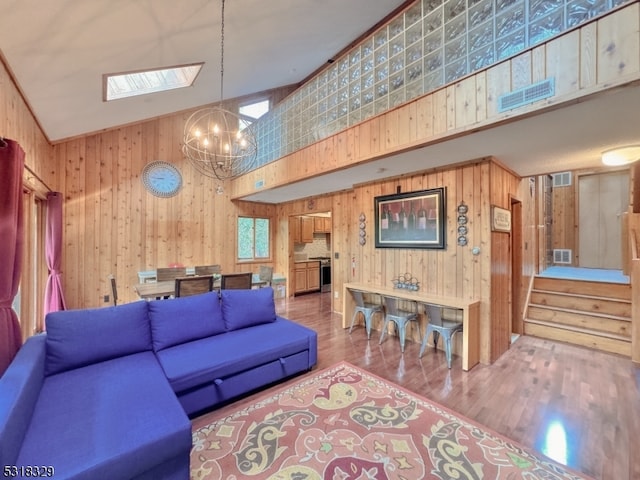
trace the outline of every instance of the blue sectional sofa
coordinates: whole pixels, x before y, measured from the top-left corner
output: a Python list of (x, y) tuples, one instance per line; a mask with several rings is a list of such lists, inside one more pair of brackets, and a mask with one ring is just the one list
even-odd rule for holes
[(227, 290), (178, 299), (141, 302), (99, 309), (73, 310), (49, 314), (46, 319), (47, 333), (29, 338), (0, 380), (0, 463), (5, 477), (45, 476), (61, 479), (188, 479), (191, 444), (190, 416), (277, 381), (312, 368), (317, 363), (317, 336), (314, 331), (276, 315), (271, 287), (255, 290)]

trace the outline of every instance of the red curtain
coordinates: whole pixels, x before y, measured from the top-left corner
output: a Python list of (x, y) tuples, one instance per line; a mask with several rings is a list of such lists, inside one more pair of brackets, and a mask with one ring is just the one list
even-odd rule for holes
[(46, 258), (49, 274), (45, 290), (44, 305), (44, 314), (67, 309), (66, 308), (60, 277), (61, 254), (62, 246), (62, 207), (63, 201), (62, 194), (58, 192), (50, 192), (47, 196), (46, 235)]
[(17, 314), (12, 308), (12, 303), (18, 291), (22, 262), (22, 255), (24, 242), (23, 215), (23, 203), (22, 188), (25, 153), (16, 141), (5, 139), (0, 146), (0, 250), (2, 254), (0, 264), (0, 375), (2, 375), (15, 356), (22, 343), (22, 337)]

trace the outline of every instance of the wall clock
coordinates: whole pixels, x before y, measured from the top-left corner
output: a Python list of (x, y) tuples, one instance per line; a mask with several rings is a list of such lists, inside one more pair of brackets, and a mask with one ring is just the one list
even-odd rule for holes
[(173, 164), (163, 161), (155, 161), (147, 164), (142, 171), (142, 180), (145, 188), (152, 194), (159, 197), (167, 198), (176, 195), (182, 186), (182, 176), (179, 169)]

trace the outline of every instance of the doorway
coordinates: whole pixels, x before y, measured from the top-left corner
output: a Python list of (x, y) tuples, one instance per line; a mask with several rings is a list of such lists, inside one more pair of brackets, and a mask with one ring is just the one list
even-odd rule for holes
[(511, 242), (510, 246), (511, 256), (511, 344), (524, 332), (523, 308), (524, 302), (524, 297), (523, 292), (525, 292), (522, 271), (523, 262), (522, 213), (522, 202), (512, 198), (510, 207), (512, 220), (511, 231)]
[(622, 270), (622, 214), (627, 211), (629, 203), (629, 174), (627, 170), (579, 176), (578, 184), (578, 250), (577, 267)]

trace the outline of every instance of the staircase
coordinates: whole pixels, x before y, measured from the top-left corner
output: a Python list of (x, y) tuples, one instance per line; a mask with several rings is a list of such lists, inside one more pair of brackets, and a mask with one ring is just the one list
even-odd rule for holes
[(535, 277), (529, 299), (524, 322), (524, 334), (575, 344), (603, 351), (620, 354), (631, 357), (631, 286), (627, 284)]

